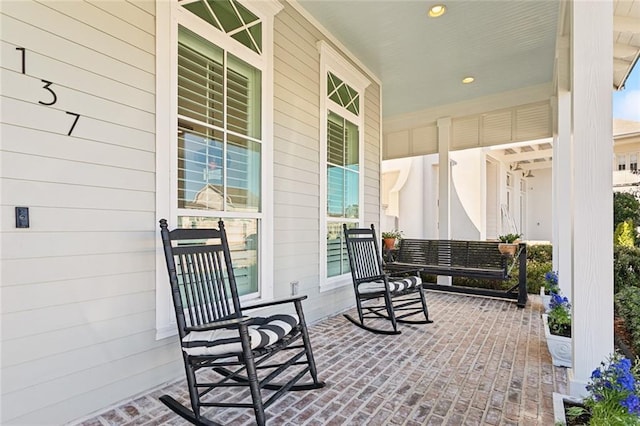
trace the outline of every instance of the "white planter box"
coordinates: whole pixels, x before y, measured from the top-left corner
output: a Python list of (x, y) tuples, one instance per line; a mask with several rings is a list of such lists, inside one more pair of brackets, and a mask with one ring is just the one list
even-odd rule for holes
[(548, 349), (552, 357), (552, 361), (553, 365), (563, 367), (572, 367), (572, 345), (571, 338), (562, 336), (554, 335), (550, 333), (548, 325), (548, 317), (546, 313), (542, 315), (545, 334), (547, 342)]
[(578, 404), (582, 404), (582, 399), (567, 395), (557, 393), (553, 392), (554, 423), (554, 425), (559, 426), (566, 426), (566, 418), (564, 406), (564, 400), (569, 401)]
[(549, 312), (550, 308), (551, 295), (546, 295), (545, 292), (545, 287), (541, 285), (540, 291), (540, 295), (544, 308), (544, 312), (547, 313)]

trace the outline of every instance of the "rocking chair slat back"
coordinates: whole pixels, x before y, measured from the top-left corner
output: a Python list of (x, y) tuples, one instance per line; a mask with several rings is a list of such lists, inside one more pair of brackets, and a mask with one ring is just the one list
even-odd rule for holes
[[(186, 333), (186, 328), (210, 323), (217, 320), (240, 317), (241, 310), (228, 244), (221, 242), (225, 235), (218, 230), (206, 229), (178, 229), (171, 231), (163, 229), (169, 236), (165, 241), (165, 250), (171, 250), (170, 243), (173, 247), (171, 256), (165, 256), (170, 278), (178, 327), (182, 338)], [(225, 225), (220, 223), (221, 228)]]
[(370, 230), (354, 229), (347, 229), (346, 232), (348, 236), (347, 241), (347, 250), (350, 255), (349, 257), (353, 280), (356, 285), (361, 282), (375, 281), (376, 278), (383, 279), (384, 275), (381, 258), (377, 243)]

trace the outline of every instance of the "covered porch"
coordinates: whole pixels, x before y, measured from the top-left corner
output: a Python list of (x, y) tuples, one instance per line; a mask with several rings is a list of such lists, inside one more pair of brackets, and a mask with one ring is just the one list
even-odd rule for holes
[[(339, 314), (312, 324), (310, 332), (321, 379), (327, 382), (327, 388), (308, 392), (291, 392), (267, 410), (267, 422), (279, 425), (381, 425), (386, 424), (409, 425), (549, 425), (554, 423), (552, 392), (567, 393), (567, 369), (553, 366), (546, 345), (541, 317), (542, 307), (539, 297), (531, 296), (525, 309), (518, 309), (514, 302), (438, 292), (428, 292), (429, 311), (436, 322), (426, 325), (401, 325), (402, 334), (393, 336), (374, 335), (354, 326)], [(163, 405), (157, 398), (167, 392), (187, 402), (188, 396), (184, 379), (107, 409), (97, 416), (73, 424), (84, 426), (130, 425), (184, 425), (188, 424)], [(207, 415), (212, 420), (229, 425), (251, 425), (255, 421), (251, 410), (220, 409)]]

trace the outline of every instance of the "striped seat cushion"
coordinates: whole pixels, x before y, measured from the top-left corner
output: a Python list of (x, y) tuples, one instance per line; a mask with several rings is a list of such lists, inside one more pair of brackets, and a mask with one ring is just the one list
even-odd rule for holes
[[(237, 328), (230, 328), (207, 331), (193, 331), (183, 338), (183, 350), (188, 354), (194, 356), (232, 354), (237, 354), (242, 352), (242, 348), (239, 339), (239, 332)], [(253, 322), (248, 328), (250, 339), (252, 349), (262, 348), (275, 343), (290, 332), (299, 322), (299, 317), (295, 314), (280, 314), (267, 317), (260, 317), (252, 318)]]
[[(419, 276), (408, 276), (410, 277), (398, 278), (390, 278), (389, 283), (389, 287), (391, 292), (403, 291), (414, 288), (423, 282)], [(365, 282), (360, 284), (358, 288), (360, 293), (372, 293), (382, 291), (384, 290), (384, 281), (377, 281), (375, 282)]]

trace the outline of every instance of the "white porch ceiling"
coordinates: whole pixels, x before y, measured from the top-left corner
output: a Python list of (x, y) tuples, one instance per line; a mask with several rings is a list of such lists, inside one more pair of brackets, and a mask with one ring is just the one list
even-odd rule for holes
[[(388, 117), (523, 88), (552, 82), (560, 2), (555, 0), (517, 1), (495, 0), (396, 1), (370, 0), (298, 0), (299, 4), (351, 51), (356, 58), (379, 77), (383, 85), (383, 116)], [(614, 89), (623, 84), (640, 52), (640, 0), (614, 0)], [(448, 9), (445, 15), (436, 19), (427, 18), (427, 7), (442, 2)], [(476, 82), (466, 85), (461, 83), (462, 77), (475, 76)]]

